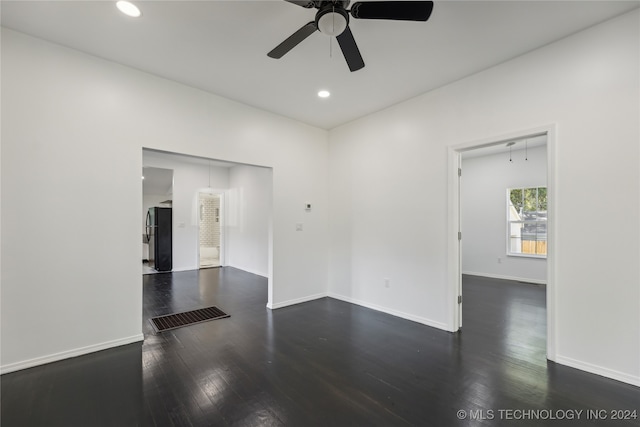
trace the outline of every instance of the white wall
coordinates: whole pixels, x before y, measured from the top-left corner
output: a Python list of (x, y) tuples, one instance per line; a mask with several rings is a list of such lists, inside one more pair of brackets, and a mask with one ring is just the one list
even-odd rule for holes
[[(6, 372), (142, 339), (142, 283), (140, 248), (142, 193), (140, 187), (142, 147), (273, 168), (273, 214), (269, 306), (279, 306), (325, 294), (327, 285), (328, 215), (327, 174), (328, 132), (107, 61), (2, 28), (1, 99), (2, 139), (1, 333), (1, 370)], [(301, 203), (314, 199), (317, 209), (302, 235), (294, 231)], [(41, 219), (42, 206), (47, 206), (48, 225), (34, 228)], [(44, 241), (38, 248), (38, 263), (33, 263), (33, 240)], [(93, 244), (97, 223), (101, 228), (101, 245)], [(189, 214), (178, 214), (178, 221), (190, 224)], [(114, 268), (96, 269), (96, 261)], [(44, 183), (56, 192), (41, 192)]]
[[(640, 57), (639, 12), (635, 11), (460, 81), (330, 131), (330, 203), (331, 207), (330, 294), (445, 328), (452, 327), (454, 305), (446, 294), (456, 283), (450, 283), (448, 266), (456, 263), (448, 258), (449, 227), (448, 210), (448, 147), (552, 124), (557, 126), (555, 179), (556, 227), (554, 306), (549, 308), (556, 319), (555, 358), (558, 362), (640, 385), (640, 301), (639, 240), (639, 225)], [(384, 277), (390, 278), (390, 288), (384, 287)], [(596, 229), (587, 237), (583, 230)]]
[[(141, 148), (145, 147), (273, 168), (273, 215), (269, 305), (275, 307), (323, 295), (327, 289), (328, 219), (331, 211), (330, 293), (447, 329), (453, 308), (448, 305), (447, 236), (447, 147), (551, 123), (557, 124), (557, 245), (555, 249), (557, 361), (640, 385), (640, 241), (627, 236), (640, 236), (639, 69), (638, 11), (636, 11), (458, 82), (333, 130), (329, 135), (325, 131), (5, 29), (2, 33), (2, 121), (1, 364), (4, 372), (141, 339), (140, 192)], [(42, 262), (33, 265), (31, 240), (44, 238)], [(100, 247), (87, 242), (97, 223), (103, 224), (104, 237)], [(50, 227), (35, 229), (42, 205), (49, 207)], [(586, 251), (584, 229), (603, 223), (589, 238), (598, 250)], [(95, 273), (95, 259), (119, 267)], [(314, 214), (307, 217), (300, 204), (313, 202)], [(57, 190), (53, 193), (41, 193), (42, 183)], [(625, 187), (625, 204), (614, 188)], [(305, 222), (304, 232), (295, 232), (297, 222)], [(44, 317), (51, 329), (41, 328)]]
[(268, 263), (269, 226), (272, 218), (271, 193), (272, 169), (247, 166), (235, 166), (229, 170), (230, 182), (226, 200), (225, 212), (226, 246), (227, 265), (263, 276), (268, 276)]
[(460, 196), (462, 241), (462, 272), (468, 274), (538, 283), (546, 283), (547, 263), (546, 259), (506, 255), (507, 230), (506, 189), (511, 188), (518, 188), (546, 186), (547, 155), (546, 146), (526, 150), (528, 161), (525, 161), (525, 150), (512, 151), (513, 162), (509, 162), (508, 154), (497, 154), (463, 159)]
[(173, 226), (172, 271), (194, 270), (199, 268), (198, 250), (199, 246), (199, 214), (198, 193), (208, 189), (210, 181), (213, 191), (222, 193), (226, 192), (229, 186), (229, 168), (208, 166), (182, 161), (175, 155), (144, 150), (143, 155), (143, 166), (148, 167), (154, 167), (174, 170), (172, 202)]

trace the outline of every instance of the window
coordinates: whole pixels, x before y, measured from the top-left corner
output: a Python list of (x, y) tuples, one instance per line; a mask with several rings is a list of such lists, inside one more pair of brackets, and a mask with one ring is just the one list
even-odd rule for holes
[(547, 187), (533, 187), (531, 188), (522, 188), (508, 189), (507, 207), (508, 211), (507, 216), (508, 239), (507, 246), (507, 255), (537, 257), (546, 258), (547, 252)]

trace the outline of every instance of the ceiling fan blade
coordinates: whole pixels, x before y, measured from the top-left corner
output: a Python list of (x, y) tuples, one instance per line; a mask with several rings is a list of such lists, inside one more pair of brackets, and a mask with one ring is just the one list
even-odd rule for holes
[(308, 37), (317, 30), (317, 25), (313, 21), (306, 24), (290, 36), (275, 48), (266, 55), (272, 58), (279, 59), (287, 53), (301, 42)]
[(359, 19), (375, 19), (396, 20), (419, 21), (427, 21), (432, 13), (433, 5), (433, 1), (380, 1), (368, 2), (357, 2), (353, 4), (350, 11), (352, 16)]
[(348, 26), (341, 34), (336, 37), (344, 56), (348, 66), (352, 72), (359, 70), (365, 66), (364, 62), (351, 31)]
[(311, 8), (315, 5), (313, 0), (284, 0), (286, 1), (306, 8)]

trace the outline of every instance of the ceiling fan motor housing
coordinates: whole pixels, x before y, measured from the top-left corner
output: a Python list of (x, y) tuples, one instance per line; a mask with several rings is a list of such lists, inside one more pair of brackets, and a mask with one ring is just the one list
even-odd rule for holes
[(315, 18), (316, 25), (319, 31), (324, 34), (330, 36), (338, 36), (346, 29), (349, 23), (349, 14), (345, 7), (349, 4), (348, 0), (345, 1), (342, 0), (338, 1), (323, 1), (320, 6)]

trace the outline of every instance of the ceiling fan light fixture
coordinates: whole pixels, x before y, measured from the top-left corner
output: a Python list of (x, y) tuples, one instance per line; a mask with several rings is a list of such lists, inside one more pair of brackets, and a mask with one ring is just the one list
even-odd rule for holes
[(319, 31), (324, 34), (330, 36), (337, 36), (344, 32), (348, 24), (348, 16), (344, 13), (340, 13), (344, 9), (339, 9), (336, 11), (328, 10), (327, 12), (319, 16), (317, 20), (317, 26)]
[(139, 17), (141, 16), (141, 12), (139, 8), (137, 6), (130, 2), (122, 0), (118, 1), (117, 0), (116, 6), (120, 11), (128, 16), (133, 17)]
[[(349, 25), (350, 17), (358, 19), (377, 19), (407, 21), (427, 21), (433, 9), (433, 1), (409, 0), (355, 1), (352, 5), (350, 0), (286, 0), (286, 1), (308, 9), (313, 8), (318, 9), (314, 20), (304, 25), (267, 54), (269, 58), (280, 59), (307, 38), (317, 31), (336, 39), (351, 72), (357, 71), (363, 68), (365, 64)], [(329, 45), (331, 55), (331, 38)], [(351, 3), (351, 9), (346, 9)]]

